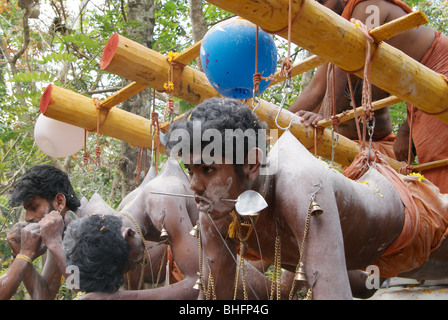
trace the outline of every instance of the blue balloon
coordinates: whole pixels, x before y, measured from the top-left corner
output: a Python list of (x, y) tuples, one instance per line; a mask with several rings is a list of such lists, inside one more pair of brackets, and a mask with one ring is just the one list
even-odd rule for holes
[[(214, 88), (221, 94), (226, 97), (237, 99), (248, 99), (253, 97), (253, 76), (255, 72), (256, 40), (256, 25), (239, 17), (235, 17), (217, 24), (207, 32), (202, 41), (200, 53), (201, 63), (206, 76)], [(273, 37), (259, 28), (258, 45), (258, 71), (263, 77), (267, 77), (275, 73), (277, 61), (277, 52)], [(268, 86), (270, 81), (261, 80), (259, 87), (260, 95)]]

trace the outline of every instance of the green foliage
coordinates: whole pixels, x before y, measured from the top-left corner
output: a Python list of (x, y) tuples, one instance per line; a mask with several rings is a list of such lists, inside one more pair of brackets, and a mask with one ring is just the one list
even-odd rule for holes
[(402, 103), (399, 103), (389, 107), (389, 112), (391, 119), (393, 127), (393, 130), (396, 135), (397, 131), (403, 122), (406, 121), (407, 117), (407, 113), (406, 104), (405, 102), (400, 102)]

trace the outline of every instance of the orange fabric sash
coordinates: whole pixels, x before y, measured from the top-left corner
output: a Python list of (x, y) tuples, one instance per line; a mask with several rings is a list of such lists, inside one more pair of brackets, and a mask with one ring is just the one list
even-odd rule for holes
[[(344, 19), (350, 20), (352, 16), (354, 8), (355, 8), (357, 4), (361, 2), (367, 0), (349, 0), (341, 15)], [(399, 6), (407, 13), (413, 12), (412, 11), (412, 9), (407, 5), (403, 2), (399, 0), (386, 0), (393, 3)]]
[[(382, 277), (394, 277), (404, 272), (419, 268), (429, 257), (430, 253), (438, 248), (447, 235), (448, 231), (448, 196), (441, 194), (435, 185), (422, 177), (401, 175), (391, 168), (378, 151), (372, 150), (370, 160), (375, 159), (376, 169), (392, 183), (397, 191), (405, 207), (405, 218), (403, 228), (401, 233), (374, 264), (378, 266)], [(358, 155), (349, 168), (344, 171), (344, 175), (354, 180), (358, 180), (368, 169), (367, 162), (367, 150)]]
[[(420, 164), (429, 162), (448, 158), (448, 124), (442, 121), (430, 114), (426, 113), (421, 110), (416, 108), (408, 103), (407, 105), (408, 111), (408, 119), (410, 119), (410, 110), (413, 109), (412, 137), (414, 142)], [(448, 77), (448, 37), (437, 31), (432, 45), (420, 62), (427, 67), (437, 72), (443, 76)], [(432, 182), (439, 188), (441, 193), (448, 193), (448, 166), (437, 168), (422, 172), (426, 178)]]

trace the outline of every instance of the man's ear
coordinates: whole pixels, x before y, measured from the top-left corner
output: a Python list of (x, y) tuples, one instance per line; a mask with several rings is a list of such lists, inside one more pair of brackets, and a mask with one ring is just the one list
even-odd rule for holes
[(64, 211), (63, 210), (66, 206), (66, 199), (65, 195), (61, 193), (57, 193), (54, 200), (56, 201), (56, 204), (55, 209), (59, 211), (60, 212)]
[(123, 236), (128, 243), (134, 238), (135, 232), (132, 228), (126, 227), (124, 231), (123, 232)]
[(247, 176), (249, 180), (253, 181), (258, 177), (261, 167), (263, 160), (263, 154), (260, 148), (252, 148), (248, 153), (246, 159), (246, 161), (244, 165), (244, 172), (246, 176)]

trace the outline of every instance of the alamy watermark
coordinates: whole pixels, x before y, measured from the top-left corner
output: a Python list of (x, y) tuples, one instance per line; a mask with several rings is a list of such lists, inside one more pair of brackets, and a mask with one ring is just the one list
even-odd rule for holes
[(372, 29), (378, 27), (380, 24), (380, 9), (378, 6), (374, 5), (370, 5), (366, 7), (366, 11), (365, 12), (366, 14), (370, 14), (367, 18), (365, 24), (368, 29)]

